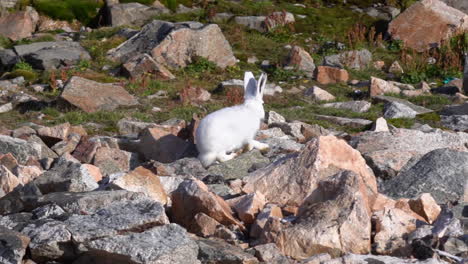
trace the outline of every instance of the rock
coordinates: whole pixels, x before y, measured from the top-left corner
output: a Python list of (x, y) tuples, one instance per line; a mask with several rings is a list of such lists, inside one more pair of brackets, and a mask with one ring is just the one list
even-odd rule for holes
[(12, 171), (19, 165), (17, 160), (15, 158), (11, 153), (6, 153), (8, 154), (0, 154), (0, 165), (4, 166), (6, 168), (10, 171)]
[(38, 177), (43, 173), (42, 169), (36, 166), (29, 166), (17, 165), (12, 171), (16, 176), (21, 184), (25, 185), (26, 184)]
[(0, 113), (5, 113), (13, 110), (13, 104), (11, 103), (6, 103), (8, 104), (4, 104), (0, 106)]
[[(422, 114), (429, 113), (433, 112), (433, 110), (423, 107), (413, 104), (403, 99), (398, 98), (389, 96), (378, 95), (380, 96), (375, 96), (373, 99), (378, 102), (391, 103), (399, 103), (398, 108), (401, 108), (406, 109), (407, 112), (411, 112), (408, 108), (412, 109), (417, 114)], [(402, 104), (406, 106), (407, 107), (402, 106)], [(385, 110), (385, 105), (384, 108)]]
[(463, 256), (463, 254), (465, 258), (468, 251), (468, 238), (466, 235), (459, 238), (451, 237), (448, 238), (444, 245), (444, 250), (449, 253), (453, 255)]
[(404, 72), (403, 68), (401, 66), (398, 62), (399, 61), (394, 61), (391, 65), (388, 70), (389, 73), (398, 74), (403, 74)]
[(100, 144), (94, 141), (90, 141), (88, 137), (82, 137), (80, 142), (77, 146), (72, 154), (76, 159), (83, 163), (91, 163), (93, 159)]
[[(37, 145), (41, 152), (41, 153), (38, 158), (42, 159), (49, 158), (53, 158), (53, 159), (58, 157), (56, 153), (47, 146), (41, 138), (36, 135), (32, 134), (34, 135), (30, 135), (27, 140), (28, 143), (33, 145)], [(58, 141), (53, 141), (56, 142)]]
[(85, 243), (87, 252), (75, 262), (78, 264), (91, 263), (102, 263), (106, 261), (120, 261), (123, 257), (130, 263), (172, 263), (177, 264), (190, 263), (199, 264), (200, 262), (197, 258), (199, 249), (196, 243), (190, 238), (185, 230), (176, 224), (169, 224), (161, 226), (157, 226), (140, 233), (134, 233), (117, 235), (112, 237), (100, 238), (96, 240)]
[(256, 220), (255, 221), (252, 225), (250, 231), (250, 236), (254, 238), (258, 238), (264, 232), (264, 228), (266, 224), (270, 219), (270, 218), (274, 218), (275, 220), (279, 220), (283, 218), (283, 215), (281, 210), (282, 209), (277, 206), (273, 204), (267, 204), (263, 209), (257, 216)]
[(167, 196), (161, 183), (158, 176), (151, 172), (151, 171), (140, 166), (134, 170), (128, 173), (119, 176), (111, 182), (110, 186), (111, 188), (122, 189), (135, 192), (140, 192), (145, 194), (152, 199), (164, 205), (167, 203)]
[(256, 135), (256, 139), (261, 140), (273, 138), (274, 139), (285, 138), (289, 138), (281, 129), (277, 127), (274, 127), (272, 128), (267, 129), (263, 130), (259, 130)]
[(12, 49), (1, 49), (0, 52), (0, 72), (7, 72), (11, 70), (15, 64), (19, 62), (19, 58), (16, 54)]
[(371, 131), (376, 132), (388, 132), (389, 130), (387, 123), (384, 117), (379, 117), (373, 124)]
[(467, 2), (466, 2), (462, 0), (442, 0), (443, 2), (452, 7), (464, 12), (466, 14), (468, 14), (468, 6)]
[[(295, 140), (287, 138), (275, 138), (273, 137), (260, 141), (267, 144), (270, 146), (269, 151), (264, 155), (271, 158), (272, 157), (278, 156), (278, 154), (287, 153), (297, 152), (301, 150), (304, 146), (304, 145), (296, 142)], [(262, 163), (266, 165), (269, 163)], [(301, 140), (304, 141), (306, 140)]]
[(380, 61), (376, 61), (373, 63), (373, 67), (378, 70), (382, 70), (385, 66), (385, 62), (383, 61), (382, 61), (378, 60)]
[(67, 32), (75, 32), (79, 30), (81, 24), (75, 20), (71, 23), (67, 21), (61, 20), (55, 20), (49, 17), (45, 16), (40, 16), (39, 18), (39, 22), (37, 27), (37, 31), (40, 32), (57, 31), (59, 30)]
[(237, 16), (234, 18), (234, 22), (240, 25), (243, 25), (250, 29), (256, 30), (260, 32), (265, 32), (267, 31), (265, 23), (265, 16)]
[(441, 118), (441, 122), (443, 126), (455, 131), (459, 131), (464, 132), (468, 131), (468, 115), (456, 115), (446, 116), (442, 115)]
[(320, 136), (309, 141), (301, 152), (269, 165), (252, 173), (244, 179), (245, 185), (243, 190), (247, 193), (252, 193), (258, 191), (265, 195), (267, 202), (275, 203), (282, 206), (287, 205), (296, 206), (300, 206), (306, 197), (310, 195), (317, 186), (319, 181), (335, 174), (341, 169), (351, 170), (358, 174), (360, 179), (363, 195), (367, 200), (367, 196), (372, 201), (377, 192), (376, 180), (372, 172), (358, 151), (352, 148), (344, 141), (340, 140), (333, 136)]
[(317, 69), (317, 78), (316, 76), (317, 81), (321, 84), (342, 83), (346, 83), (349, 79), (349, 75), (347, 71), (343, 69), (336, 68), (327, 66), (318, 66)]
[(210, 19), (212, 22), (217, 23), (224, 23), (231, 19), (231, 18), (235, 16), (231, 13), (221, 12), (223, 13), (217, 13), (212, 17)]
[(301, 125), (301, 131), (300, 131), (304, 138), (304, 142), (306, 142), (315, 137), (324, 136), (328, 135), (331, 133), (328, 130), (318, 125), (314, 124), (310, 125), (305, 123)]
[(372, 124), (373, 122), (369, 120), (356, 118), (348, 118), (333, 116), (320, 115), (316, 115), (317, 119), (325, 120), (331, 122), (336, 123), (343, 126), (348, 126), (356, 128), (360, 128), (368, 126)]
[(463, 103), (465, 104), (453, 105), (449, 105), (444, 107), (440, 113), (442, 114), (440, 115), (445, 115), (449, 116), (456, 115), (468, 115), (468, 103)]
[(131, 203), (129, 202), (145, 199), (145, 195), (141, 193), (137, 193), (124, 190), (114, 190), (112, 191), (107, 191), (75, 192), (56, 192), (43, 195), (28, 204), (28, 208), (49, 205), (56, 205), (63, 209), (67, 214), (91, 214), (103, 209), (107, 208), (113, 204), (120, 203)]
[(220, 239), (197, 239), (196, 241), (199, 247), (199, 251), (198, 256), (202, 263), (223, 264), (223, 263), (242, 264), (255, 264), (260, 262), (254, 256), (245, 252), (240, 248), (236, 246), (231, 245)]
[(30, 157), (34, 157), (39, 158), (41, 155), (41, 148), (39, 144), (31, 143), (21, 139), (13, 138), (8, 136), (0, 135), (0, 154), (4, 154), (11, 153), (16, 160), (21, 164), (25, 164)]
[(282, 26), (286, 26), (286, 25), (295, 23), (295, 19), (293, 14), (289, 12), (283, 11), (279, 11), (277, 12), (273, 12), (266, 17), (264, 22), (266, 27), (267, 31), (271, 31), (277, 27)]
[(376, 234), (374, 238), (374, 244), (376, 252), (380, 254), (399, 256), (407, 256), (411, 255), (411, 250), (405, 239), (407, 235), (416, 229), (416, 219), (406, 213), (402, 210), (395, 208), (391, 209), (387, 209), (374, 213), (373, 217), (375, 218)]
[(5, 167), (2, 165), (0, 165), (0, 196), (4, 196), (4, 195), (9, 193), (14, 190), (17, 186), (21, 184), (20, 180), (11, 172)]
[(416, 130), (402, 129), (392, 129), (392, 132), (365, 132), (358, 136), (353, 137), (350, 141), (350, 145), (362, 153), (363, 157), (368, 161), (369, 166), (371, 166), (376, 176), (384, 179), (394, 177), (413, 157), (418, 158), (433, 150), (441, 148), (447, 148), (456, 149), (464, 151), (468, 150), (464, 145), (468, 142), (468, 136), (462, 133), (451, 133), (439, 130), (432, 132), (424, 132)]
[(31, 203), (34, 203), (38, 196), (42, 195), (39, 189), (32, 183), (30, 183), (25, 185), (25, 186), (21, 188), (17, 188), (0, 199), (0, 215), (2, 215), (20, 212), (25, 209), (30, 209)]
[(243, 225), (233, 217), (232, 212), (228, 204), (223, 199), (216, 195), (209, 192), (207, 186), (202, 182), (198, 180), (184, 180), (172, 194), (171, 198), (172, 202), (172, 215), (175, 222), (180, 224), (188, 229), (188, 231), (193, 231), (193, 218), (199, 213), (203, 213), (211, 217), (215, 220), (224, 225), (236, 225), (243, 228)]
[(268, 83), (267, 82), (265, 89), (263, 93), (265, 95), (273, 96), (277, 93), (282, 93), (283, 91), (283, 89), (279, 86), (274, 83), (270, 83), (272, 82)]
[(401, 172), (395, 177), (388, 181), (384, 182), (381, 191), (385, 194), (395, 198), (411, 198), (416, 197), (424, 193), (430, 193), (438, 203), (443, 204), (448, 202), (461, 201), (466, 190), (465, 182), (468, 171), (468, 152), (462, 152), (446, 148), (441, 148), (425, 153), (419, 161), (406, 170)]
[(401, 94), (408, 97), (414, 97), (422, 95), (426, 92), (421, 89), (416, 89), (418, 90), (405, 90), (401, 91)]
[(133, 106), (138, 104), (138, 100), (131, 95), (121, 86), (110, 84), (100, 83), (80, 77), (74, 76), (68, 80), (60, 97), (62, 99), (86, 112), (90, 113), (95, 112), (100, 110), (109, 111), (115, 110), (118, 106)]
[(0, 7), (4, 8), (5, 9), (14, 8), (18, 1), (19, 0), (5, 0), (0, 3)]
[(141, 132), (140, 139), (140, 143), (138, 147), (139, 152), (148, 160), (154, 160), (165, 163), (173, 162), (187, 155), (192, 147), (191, 143), (182, 139), (177, 136), (181, 129), (177, 127), (160, 125), (145, 129)]
[(309, 53), (299, 46), (294, 46), (289, 53), (288, 57), (286, 61), (285, 66), (292, 66), (296, 68), (296, 69), (304, 72), (307, 77), (311, 78), (314, 76), (314, 72), (316, 67), (313, 59), (310, 55)]
[(93, 163), (96, 166), (100, 168), (101, 172), (105, 175), (109, 175), (115, 173), (123, 172), (127, 172), (137, 167), (138, 165), (138, 154), (116, 149), (105, 147), (99, 147), (96, 152)]
[(87, 167), (82, 166), (80, 163), (76, 163), (71, 161), (67, 161), (62, 158), (52, 167), (52, 169), (45, 172), (33, 181), (41, 191), (44, 194), (52, 192), (58, 192), (62, 191), (77, 192), (90, 191), (98, 188), (98, 185), (92, 176)]
[(4, 227), (0, 225), (0, 252), (1, 250), (0, 258), (1, 262), (7, 264), (22, 264), (24, 255), (25, 257), (26, 249), (30, 241), (28, 237), (22, 234)]
[[(437, 0), (424, 0), (412, 5), (389, 24), (389, 32), (394, 39), (399, 39), (403, 41), (406, 47), (412, 48), (420, 52), (427, 50), (431, 47), (440, 45), (441, 42), (450, 38), (456, 30), (462, 31), (468, 29), (468, 16), (462, 12), (447, 5), (441, 1)], [(432, 29), (439, 28), (437, 32)]]
[(325, 56), (324, 58), (323, 65), (332, 67), (345, 68), (345, 67), (358, 70), (367, 68), (372, 60), (372, 53), (365, 49), (360, 50), (355, 50), (349, 51), (334, 55)]
[(370, 264), (374, 263), (385, 264), (447, 264), (449, 263), (442, 260), (433, 259), (432, 258), (420, 261), (415, 259), (399, 258), (390, 256), (370, 255), (366, 255), (348, 254), (344, 256), (339, 258), (333, 259), (324, 263), (324, 264), (345, 263), (357, 263)]
[(388, 82), (384, 80), (375, 77), (371, 77), (371, 84), (369, 89), (369, 93), (371, 97), (373, 97), (389, 93), (399, 93), (401, 92), (400, 88), (399, 88)]
[(266, 115), (267, 115), (266, 122), (269, 125), (275, 123), (287, 122), (286, 121), (286, 119), (281, 115), (274, 111), (268, 111)]
[(11, 13), (0, 18), (0, 34), (14, 41), (18, 41), (18, 40), (32, 36), (35, 30), (39, 19), (39, 15), (35, 9), (31, 7), (27, 7), (25, 11), (20, 11)]
[(441, 211), (440, 207), (431, 195), (432, 194), (426, 193), (422, 193), (417, 199), (413, 199), (409, 201), (409, 204), (411, 208), (414, 212), (425, 218), (426, 221), (431, 224), (437, 219)]
[(366, 112), (370, 109), (371, 105), (371, 103), (366, 101), (361, 101), (357, 100), (359, 101), (338, 102), (334, 103), (329, 103), (321, 105), (323, 107), (328, 107), (346, 110), (349, 110), (355, 112), (362, 113)]
[(80, 135), (73, 133), (69, 135), (66, 141), (63, 141), (59, 142), (53, 146), (52, 147), (51, 149), (56, 153), (59, 155), (66, 154), (64, 153), (69, 153), (73, 152), (80, 141), (81, 137)]
[(463, 90), (464, 94), (468, 94), (468, 54), (464, 54), (464, 63), (463, 80)]
[(202, 179), (209, 174), (203, 167), (197, 158), (183, 158), (171, 163), (167, 164), (156, 162), (153, 165), (156, 169), (158, 175), (161, 176), (183, 177), (186, 178), (192, 176), (198, 179)]
[(203, 213), (200, 213), (196, 214), (194, 219), (195, 221), (193, 228), (194, 233), (202, 237), (209, 237), (214, 235), (218, 226), (221, 225), (221, 224), (212, 218)]
[(158, 15), (170, 13), (169, 9), (162, 7), (157, 7), (144, 5), (139, 3), (134, 2), (132, 3), (128, 3), (116, 4), (109, 6), (107, 11), (109, 16), (108, 19), (109, 24), (113, 27), (128, 25), (142, 26), (149, 20), (153, 17)]
[(243, 196), (233, 205), (233, 208), (236, 212), (239, 218), (246, 224), (252, 224), (255, 220), (258, 213), (262, 210), (266, 203), (265, 197), (260, 192), (256, 191), (255, 193), (247, 194)]
[(32, 211), (32, 218), (35, 219), (45, 219), (49, 218), (54, 219), (58, 219), (63, 216), (64, 216), (66, 212), (59, 206), (55, 204), (49, 204), (37, 208), (33, 210)]
[(228, 43), (218, 26), (213, 24), (204, 26), (199, 24), (195, 25), (188, 22), (178, 23), (173, 23), (155, 20), (144, 26), (140, 32), (116, 48), (109, 51), (107, 56), (111, 59), (123, 62), (138, 54), (145, 53), (151, 54), (157, 63), (172, 68), (182, 68), (191, 63), (193, 58), (197, 56), (205, 58), (213, 62), (219, 67), (224, 68), (235, 64), (236, 60)]
[(370, 250), (370, 238), (371, 226), (366, 199), (360, 189), (360, 176), (353, 172), (349, 171), (342, 171), (337, 174), (321, 181), (315, 190), (304, 202), (299, 208), (299, 212), (297, 217), (291, 226), (287, 226), (280, 229), (280, 233), (275, 242), (284, 254), (298, 260), (302, 260), (314, 255), (322, 253), (327, 253), (333, 256), (338, 256), (345, 252), (351, 252), (359, 254), (367, 254)]
[(330, 101), (335, 100), (335, 96), (322, 89), (317, 86), (314, 86), (304, 91), (304, 96), (311, 97), (316, 100), (321, 101)]
[(24, 126), (13, 130), (12, 135), (13, 137), (18, 138), (28, 137), (31, 135), (37, 134), (36, 133), (36, 131), (32, 128), (28, 126)]
[(24, 60), (30, 64), (35, 68), (41, 70), (51, 70), (60, 68), (62, 66), (70, 66), (75, 64), (82, 60), (91, 60), (91, 56), (89, 54), (78, 42), (66, 41), (60, 41), (56, 42), (38, 42), (29, 44), (14, 46), (15, 52)]
[(37, 132), (39, 136), (46, 144), (50, 145), (54, 145), (60, 141), (65, 140), (68, 138), (71, 125), (67, 122), (62, 124), (51, 127), (40, 127), (37, 131)]
[(418, 113), (411, 108), (406, 105), (402, 103), (398, 102), (394, 101), (396, 102), (389, 102), (385, 103), (384, 108), (384, 112), (383, 114), (385, 119), (402, 118), (415, 118)]
[(188, 86), (180, 92), (179, 96), (182, 102), (186, 103), (199, 104), (210, 100), (211, 96), (211, 94), (206, 90), (199, 87), (189, 86)]
[(122, 65), (121, 72), (125, 77), (133, 79), (137, 79), (144, 75), (148, 74), (154, 78), (163, 80), (174, 79), (175, 77), (166, 67), (161, 64), (158, 64), (149, 54), (143, 53), (145, 54), (139, 54), (131, 58), (126, 62)]
[(255, 252), (255, 256), (261, 261), (265, 262), (266, 263), (291, 263), (287, 258), (280, 253), (280, 251), (274, 243), (269, 243), (267, 244), (259, 245), (254, 247)]
[(215, 175), (220, 175), (227, 179), (233, 179), (242, 178), (248, 175), (249, 169), (256, 164), (269, 163), (269, 159), (265, 157), (261, 154), (259, 150), (252, 150), (237, 157), (228, 161), (218, 164), (212, 165), (208, 170), (209, 173)]

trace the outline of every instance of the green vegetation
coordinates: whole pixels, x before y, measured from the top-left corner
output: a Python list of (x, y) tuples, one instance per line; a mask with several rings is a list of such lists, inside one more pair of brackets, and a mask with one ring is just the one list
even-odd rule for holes
[(86, 25), (90, 23), (97, 15), (97, 10), (104, 5), (104, 1), (100, 0), (37, 0), (32, 1), (33, 6), (37, 11), (50, 17), (54, 19), (64, 20), (71, 21), (75, 19)]
[(142, 4), (149, 5), (153, 4), (155, 0), (121, 0), (118, 2), (123, 3), (128, 3), (137, 2)]

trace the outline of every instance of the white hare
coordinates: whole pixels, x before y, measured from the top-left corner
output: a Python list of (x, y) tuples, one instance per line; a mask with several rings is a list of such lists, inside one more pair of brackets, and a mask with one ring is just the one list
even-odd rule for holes
[(251, 150), (255, 148), (262, 150), (268, 149), (269, 145), (253, 140), (265, 115), (262, 98), (267, 79), (267, 75), (262, 73), (257, 83), (251, 72), (246, 72), (244, 78), (244, 103), (236, 106), (224, 108), (214, 112), (202, 119), (196, 131), (196, 145), (199, 152), (199, 159), (205, 168), (209, 166), (215, 161), (224, 162), (235, 157), (234, 151), (247, 146), (247, 150)]

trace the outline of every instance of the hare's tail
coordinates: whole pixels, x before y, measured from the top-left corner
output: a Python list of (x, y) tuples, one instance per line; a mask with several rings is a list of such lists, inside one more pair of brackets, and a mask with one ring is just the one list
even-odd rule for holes
[(209, 166), (216, 160), (217, 156), (218, 155), (214, 152), (209, 152), (207, 153), (201, 153), (198, 155), (198, 159), (199, 159), (203, 166), (203, 167), (207, 168)]

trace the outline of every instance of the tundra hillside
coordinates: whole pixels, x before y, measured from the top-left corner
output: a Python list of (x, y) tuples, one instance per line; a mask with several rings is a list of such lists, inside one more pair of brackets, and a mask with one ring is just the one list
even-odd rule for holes
[[(0, 263), (28, 264), (57, 263), (170, 263), (249, 264), (253, 263), (334, 264), (468, 263), (468, 0), (320, 0), (292, 1), (164, 0), (0, 0)], [(266, 116), (255, 139), (270, 146), (267, 151), (249, 150), (233, 159), (204, 169), (197, 157), (195, 131), (201, 119), (213, 111), (243, 102), (243, 76), (246, 71), (269, 74), (264, 97)]]

